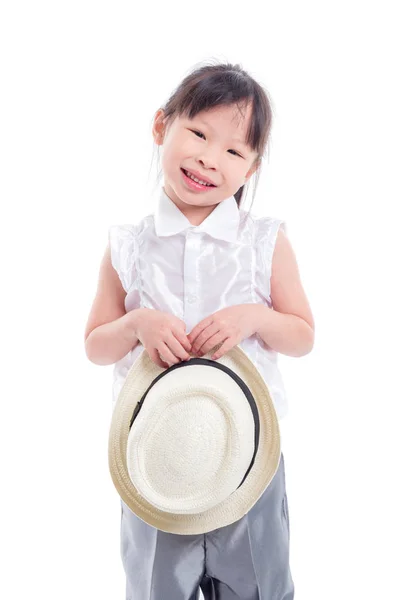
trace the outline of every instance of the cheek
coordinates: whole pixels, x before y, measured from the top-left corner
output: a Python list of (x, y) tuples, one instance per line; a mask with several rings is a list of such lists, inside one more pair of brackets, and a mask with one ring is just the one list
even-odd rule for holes
[(184, 135), (177, 141), (176, 146), (176, 153), (182, 156), (190, 156), (194, 154), (198, 149), (198, 145), (194, 138)]
[(241, 186), (246, 173), (247, 173), (247, 169), (244, 169), (240, 167), (232, 161), (227, 160), (226, 169), (229, 174), (229, 176), (232, 181), (233, 182), (239, 186)]
[(163, 169), (168, 171), (176, 162), (178, 160), (178, 156), (176, 151), (176, 147), (172, 144), (168, 144), (168, 145), (163, 146), (162, 153), (162, 161)]
[(251, 168), (251, 164), (245, 163), (244, 160), (238, 169), (237, 168), (237, 173), (238, 179), (242, 182)]
[(176, 135), (172, 138), (170, 138), (165, 146), (165, 151), (168, 155), (173, 157), (182, 155), (187, 149), (190, 145), (189, 141), (186, 136), (180, 135)]

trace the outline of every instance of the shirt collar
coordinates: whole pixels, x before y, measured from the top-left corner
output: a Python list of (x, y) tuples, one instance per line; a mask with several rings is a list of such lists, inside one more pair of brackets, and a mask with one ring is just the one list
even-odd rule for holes
[(237, 240), (239, 222), (240, 218), (239, 211), (235, 198), (232, 196), (221, 202), (215, 208), (201, 224), (197, 226), (193, 226), (187, 218), (167, 195), (163, 187), (161, 187), (154, 216), (156, 234), (159, 236), (170, 236), (190, 228), (207, 233), (215, 238), (230, 242), (236, 242)]

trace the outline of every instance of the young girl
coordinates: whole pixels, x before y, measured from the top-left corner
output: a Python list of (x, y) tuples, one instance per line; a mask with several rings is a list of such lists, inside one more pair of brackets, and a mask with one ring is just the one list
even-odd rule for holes
[[(253, 174), (258, 178), (271, 127), (271, 107), (265, 90), (238, 65), (215, 64), (201, 67), (188, 75), (154, 117), (153, 132), (155, 143), (162, 147), (163, 185), (159, 188), (157, 210), (136, 224), (109, 227), (109, 242), (101, 265), (98, 288), (85, 331), (85, 346), (88, 359), (97, 364), (115, 364), (113, 398), (115, 403), (129, 368), (145, 348), (156, 364), (164, 368), (195, 355), (201, 356), (223, 342), (212, 358), (217, 359), (238, 344), (250, 357), (266, 380), (279, 420), (287, 414), (287, 398), (277, 363), (278, 352), (297, 358), (311, 352), (314, 340), (314, 321), (300, 278), (297, 263), (282, 220), (270, 217), (255, 217), (241, 207), (243, 192)], [(289, 564), (289, 518), (285, 482), (284, 459), (281, 453), (280, 465), (269, 487), (245, 517), (230, 525), (203, 535), (176, 535), (153, 528), (135, 515), (121, 499), (121, 554), (126, 575), (126, 600), (198, 600), (201, 589), (206, 600), (291, 600), (295, 594)]]

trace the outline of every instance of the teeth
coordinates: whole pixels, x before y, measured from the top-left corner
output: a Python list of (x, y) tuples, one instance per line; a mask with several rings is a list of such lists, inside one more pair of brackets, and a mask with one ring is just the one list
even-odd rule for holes
[(212, 185), (208, 183), (201, 180), (200, 180), (187, 171), (185, 171), (185, 174), (194, 181), (206, 186), (210, 186)]

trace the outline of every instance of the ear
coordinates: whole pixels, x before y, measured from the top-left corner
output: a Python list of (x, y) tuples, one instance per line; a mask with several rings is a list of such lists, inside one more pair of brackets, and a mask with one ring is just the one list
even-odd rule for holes
[(164, 137), (166, 127), (164, 115), (164, 109), (158, 109), (154, 117), (153, 125), (152, 130), (154, 140), (157, 145), (162, 145)]
[(245, 177), (245, 183), (247, 182), (249, 178), (250, 178), (260, 165), (261, 164), (261, 160), (258, 158), (256, 158), (253, 164), (247, 173)]

